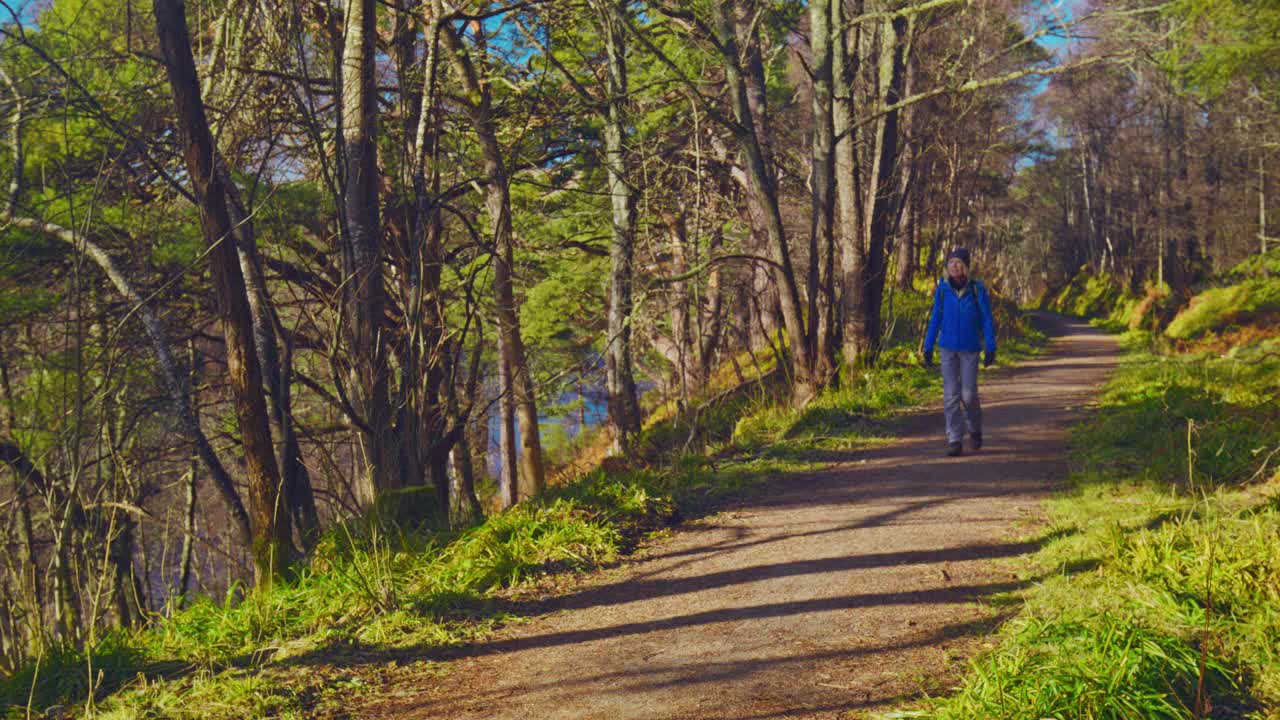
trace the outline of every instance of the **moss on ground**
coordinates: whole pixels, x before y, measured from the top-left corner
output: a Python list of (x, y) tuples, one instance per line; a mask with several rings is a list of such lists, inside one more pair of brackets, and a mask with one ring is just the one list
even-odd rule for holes
[(1240, 325), (1271, 323), (1280, 318), (1280, 276), (1268, 278), (1253, 278), (1235, 284), (1209, 289), (1195, 296), (1186, 307), (1181, 310), (1165, 330), (1165, 335), (1178, 340), (1191, 340), (1199, 338), (1210, 332), (1221, 333)]
[(1048, 310), (1078, 317), (1100, 317), (1124, 307), (1133, 300), (1114, 277), (1105, 273), (1094, 273), (1083, 267), (1067, 286), (1053, 296), (1047, 306)]

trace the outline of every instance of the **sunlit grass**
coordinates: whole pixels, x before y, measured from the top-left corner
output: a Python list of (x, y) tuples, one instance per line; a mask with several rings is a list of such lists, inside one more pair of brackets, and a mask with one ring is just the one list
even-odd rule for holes
[(1181, 340), (1194, 339), (1212, 330), (1222, 331), (1233, 325), (1249, 323), (1272, 315), (1280, 316), (1280, 277), (1254, 278), (1237, 284), (1207, 290), (1199, 294), (1174, 318), (1165, 331), (1169, 337)]
[[(1074, 433), (1072, 489), (1049, 504), (1052, 540), (1030, 560), (1024, 575), (1043, 579), (1026, 592), (1021, 613), (1000, 630), (997, 649), (980, 658), (952, 697), (933, 703), (917, 716), (954, 719), (1273, 717), (1280, 700), (1280, 449), (1279, 358), (1245, 349), (1233, 356), (1164, 356), (1136, 350), (1105, 388), (1098, 411)], [(1128, 337), (1131, 348), (1148, 344), (1141, 334)]]

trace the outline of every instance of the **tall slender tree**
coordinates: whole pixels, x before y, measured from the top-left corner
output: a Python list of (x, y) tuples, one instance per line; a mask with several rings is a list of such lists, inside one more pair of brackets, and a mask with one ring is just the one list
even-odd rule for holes
[(375, 77), (377, 26), (377, 4), (375, 0), (359, 0), (345, 4), (344, 35), (341, 68), (340, 156), (342, 164), (342, 236), (344, 328), (348, 344), (348, 365), (362, 455), (356, 495), (364, 505), (371, 505), (379, 492), (398, 486), (399, 477), (394, 471), (396, 456), (389, 399), (385, 328), (385, 284), (383, 275), (376, 140), (378, 110)]
[[(478, 42), (474, 58), (455, 29), (446, 22), (441, 31), (459, 79), (466, 92), (465, 109), (479, 141), (486, 184), (485, 206), (489, 217), (493, 257), (493, 284), (499, 343), (499, 362), (505, 366), (510, 384), (501, 391), (510, 396), (519, 429), (519, 454), (522, 477), (518, 487), (518, 497), (530, 497), (541, 492), (545, 485), (545, 479), (535, 390), (522, 336), (514, 286), (514, 239), (509, 167), (498, 139), (498, 130), (483, 29), (479, 23), (472, 23)], [(437, 0), (437, 10), (444, 15)]]
[(610, 266), (610, 294), (606, 356), (606, 381), (609, 400), (609, 415), (621, 449), (628, 449), (640, 431), (640, 412), (632, 363), (632, 297), (636, 204), (628, 145), (628, 107), (630, 103), (625, 22), (629, 22), (626, 0), (596, 0), (595, 5), (599, 28), (605, 42), (607, 68), (605, 128), (605, 161), (608, 177), (611, 217)]
[(282, 575), (291, 559), (291, 536), (290, 521), (272, 447), (269, 418), (263, 393), (262, 375), (254, 345), (251, 310), (233, 235), (233, 226), (200, 91), (187, 26), (184, 3), (179, 0), (154, 0), (153, 9), (161, 48), (184, 145), (184, 157), (199, 210), (205, 242), (210, 250), (210, 264), (226, 346), (227, 372), (232, 388), (245, 456), (250, 498), (249, 512), (253, 533), (253, 556), (257, 586), (269, 587)]

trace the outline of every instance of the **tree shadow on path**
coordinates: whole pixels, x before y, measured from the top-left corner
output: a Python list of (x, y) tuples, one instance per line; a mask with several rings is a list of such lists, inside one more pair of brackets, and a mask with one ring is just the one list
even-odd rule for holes
[[(618, 576), (598, 575), (552, 597), (496, 602), (489, 611), (546, 617), (463, 647), (391, 649), (352, 656), (351, 665), (399, 659), (449, 661), (458, 671), (443, 679), (430, 678), (410, 697), (373, 704), (374, 717), (526, 717), (540, 707), (552, 718), (731, 718), (832, 717), (919, 691), (910, 673), (945, 674), (948, 666), (936, 650), (943, 645), (968, 648), (1007, 617), (1013, 606), (991, 601), (1022, 589), (1036, 579), (1017, 579), (992, 563), (1030, 553), (1055, 537), (1051, 532), (1033, 540), (1006, 540), (1013, 522), (1036, 519), (1035, 506), (1065, 473), (1066, 431), (1115, 356), (1093, 332), (1064, 324), (1071, 334), (1054, 347), (1060, 357), (984, 375), (988, 448), (961, 458), (945, 458), (940, 408), (913, 413), (892, 424), (900, 440), (854, 451), (829, 469), (780, 476), (761, 491), (653, 546)], [(285, 660), (294, 665), (334, 664), (333, 655), (318, 652)], [(828, 684), (820, 680), (828, 673), (844, 678)]]

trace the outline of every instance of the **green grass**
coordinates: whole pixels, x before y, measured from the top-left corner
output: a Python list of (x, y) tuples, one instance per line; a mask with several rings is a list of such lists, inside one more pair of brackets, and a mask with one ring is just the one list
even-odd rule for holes
[(1025, 593), (1020, 613), (999, 631), (997, 649), (979, 658), (953, 696), (932, 702), (919, 717), (1024, 719), (1059, 718), (1196, 718), (1199, 687), (1209, 701), (1200, 717), (1274, 718), (1280, 705), (1280, 478), (1280, 358), (1260, 348), (1244, 349), (1229, 357), (1160, 355), (1141, 350), (1151, 338), (1134, 333), (1128, 339), (1134, 352), (1105, 388), (1098, 411), (1074, 433), (1072, 488), (1050, 503), (1050, 540), (1022, 571), (1029, 577), (1045, 578)]
[(1280, 317), (1280, 247), (1264, 255), (1253, 255), (1214, 280), (1215, 285), (1203, 288), (1188, 301), (1186, 296), (1172, 293), (1167, 286), (1148, 286), (1143, 296), (1128, 291), (1112, 276), (1083, 269), (1073, 280), (1046, 301), (1047, 310), (1091, 319), (1094, 324), (1113, 332), (1140, 330), (1161, 331), (1169, 338), (1185, 342), (1222, 334), (1246, 325), (1266, 326)]
[(1056, 312), (1089, 319), (1095, 325), (1112, 332), (1122, 332), (1134, 330), (1154, 330), (1167, 324), (1177, 310), (1178, 297), (1172, 293), (1167, 285), (1157, 286), (1149, 284), (1142, 295), (1133, 294), (1111, 275), (1082, 270), (1070, 283), (1050, 298), (1046, 297), (1045, 307)]
[(733, 428), (732, 438), (736, 447), (755, 452), (776, 452), (795, 449), (850, 450), (850, 443), (878, 436), (884, 432), (884, 420), (902, 408), (915, 406), (935, 396), (940, 385), (937, 373), (916, 366), (913, 358), (899, 358), (886, 358), (878, 369), (846, 374), (841, 387), (823, 394), (801, 410), (775, 405), (761, 408), (738, 419)]
[(1280, 276), (1250, 279), (1224, 287), (1209, 289), (1199, 294), (1174, 318), (1164, 332), (1170, 337), (1181, 340), (1190, 340), (1198, 338), (1211, 331), (1220, 332), (1236, 325), (1243, 325), (1273, 316), (1280, 317)]

